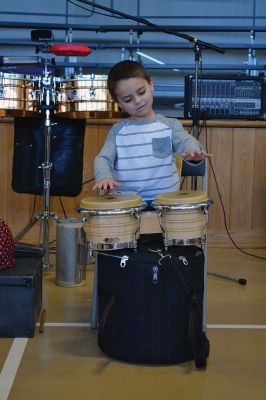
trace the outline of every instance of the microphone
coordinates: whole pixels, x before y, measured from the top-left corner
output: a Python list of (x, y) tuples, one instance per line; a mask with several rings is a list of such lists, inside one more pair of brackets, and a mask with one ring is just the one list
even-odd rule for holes
[(48, 48), (48, 52), (52, 53), (59, 56), (86, 56), (90, 54), (92, 50), (88, 47), (86, 45), (72, 44), (57, 44), (53, 45)]

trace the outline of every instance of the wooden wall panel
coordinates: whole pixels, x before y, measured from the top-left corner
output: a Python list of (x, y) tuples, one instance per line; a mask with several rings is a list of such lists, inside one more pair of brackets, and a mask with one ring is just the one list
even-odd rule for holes
[(255, 129), (247, 129), (241, 128), (234, 131), (233, 140), (231, 175), (230, 206), (230, 219), (229, 226), (232, 231), (241, 230), (250, 230), (252, 223), (252, 197), (254, 177), (254, 170), (255, 138)]
[[(210, 121), (207, 131), (202, 131), (200, 139), (204, 146), (208, 145), (208, 149), (213, 155), (211, 161), (223, 202), (229, 230), (234, 239), (239, 245), (260, 246), (266, 246), (266, 160), (265, 156), (266, 140), (266, 122), (262, 121), (258, 127), (255, 122), (249, 121), (244, 122), (234, 121), (218, 122), (214, 124)], [(0, 120), (0, 143), (1, 147), (0, 170), (0, 217), (6, 219), (15, 236), (30, 220), (31, 216), (42, 212), (44, 208), (44, 200), (42, 196), (15, 193), (11, 187), (13, 151), (14, 144), (13, 120)], [(87, 120), (84, 148), (83, 189), (78, 197), (61, 197), (61, 203), (58, 196), (51, 196), (50, 210), (56, 213), (60, 218), (69, 217), (82, 217), (78, 210), (81, 199), (92, 193), (93, 163), (95, 157), (101, 147), (114, 120)], [(209, 221), (208, 225), (209, 243), (228, 245), (231, 243), (225, 229), (223, 214), (212, 170), (209, 164), (208, 181), (209, 195), (214, 202), (209, 211)], [(42, 240), (41, 220), (27, 232), (24, 240), (36, 243)], [(50, 223), (50, 241), (55, 239), (56, 224), (52, 217)]]
[[(233, 138), (233, 128), (212, 128), (208, 130), (209, 144), (208, 148), (209, 152), (213, 154), (213, 156), (210, 160), (211, 164), (208, 169), (209, 195), (213, 202), (213, 204), (209, 212), (209, 230), (224, 230), (224, 217), (221, 202), (222, 201), (225, 212), (226, 218), (229, 224), (230, 208), (231, 175), (232, 144)], [(221, 199), (220, 201), (219, 193), (220, 193)]]
[(266, 227), (266, 153), (266, 126), (265, 129), (256, 129), (255, 134), (255, 149), (254, 154), (253, 177), (254, 177), (253, 186), (251, 192), (252, 197), (251, 224), (251, 230), (258, 230), (265, 231)]

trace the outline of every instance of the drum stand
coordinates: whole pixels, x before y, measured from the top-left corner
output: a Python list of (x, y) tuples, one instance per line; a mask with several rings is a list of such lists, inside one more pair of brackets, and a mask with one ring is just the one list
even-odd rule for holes
[(15, 236), (15, 240), (20, 240), (37, 221), (42, 220), (43, 222), (43, 271), (47, 271), (49, 268), (49, 218), (51, 217), (58, 221), (59, 219), (54, 212), (50, 212), (50, 173), (52, 165), (50, 161), (50, 149), (51, 127), (52, 126), (51, 119), (51, 110), (54, 110), (54, 94), (52, 88), (52, 80), (47, 70), (47, 61), (45, 64), (45, 71), (41, 86), (40, 95), (40, 111), (45, 111), (44, 130), (45, 141), (44, 146), (45, 150), (44, 161), (41, 166), (43, 170), (44, 205), (44, 210), (31, 219), (31, 221)]

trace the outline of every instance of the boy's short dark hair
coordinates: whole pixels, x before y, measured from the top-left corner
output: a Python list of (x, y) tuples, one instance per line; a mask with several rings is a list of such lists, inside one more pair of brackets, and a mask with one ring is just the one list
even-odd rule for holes
[(136, 78), (141, 78), (145, 79), (149, 84), (151, 81), (151, 77), (145, 69), (139, 62), (128, 60), (124, 60), (114, 65), (111, 69), (108, 75), (107, 84), (108, 89), (113, 99), (117, 100), (116, 98), (115, 89), (117, 82), (123, 79)]

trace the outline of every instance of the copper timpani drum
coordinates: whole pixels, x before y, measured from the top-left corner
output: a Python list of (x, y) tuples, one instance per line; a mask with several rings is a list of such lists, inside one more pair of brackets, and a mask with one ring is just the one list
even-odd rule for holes
[(107, 88), (107, 75), (102, 75), (91, 74), (89, 75), (76, 75), (60, 83), (57, 96), (58, 104), (58, 112), (61, 117), (68, 117), (84, 118), (88, 117), (93, 118), (101, 118), (120, 117), (121, 113), (118, 108), (118, 106), (112, 99)]
[(35, 90), (36, 80), (35, 78), (27, 75), (11, 73), (6, 73), (0, 72), (0, 116), (4, 117), (7, 116), (34, 116), (37, 110), (35, 94)]
[(81, 200), (79, 211), (83, 214), (86, 220), (85, 225), (85, 229), (89, 248), (92, 250), (109, 250), (127, 248), (136, 248), (140, 229), (140, 219), (141, 213), (145, 206), (140, 196), (132, 195), (113, 194), (110, 196), (90, 196)]
[(161, 227), (165, 246), (178, 245), (202, 244), (206, 242), (207, 213), (212, 201), (208, 198), (207, 193), (199, 191), (181, 191), (177, 192), (171, 192), (160, 194), (156, 197), (156, 201), (153, 203), (153, 207), (158, 211), (159, 221)]

